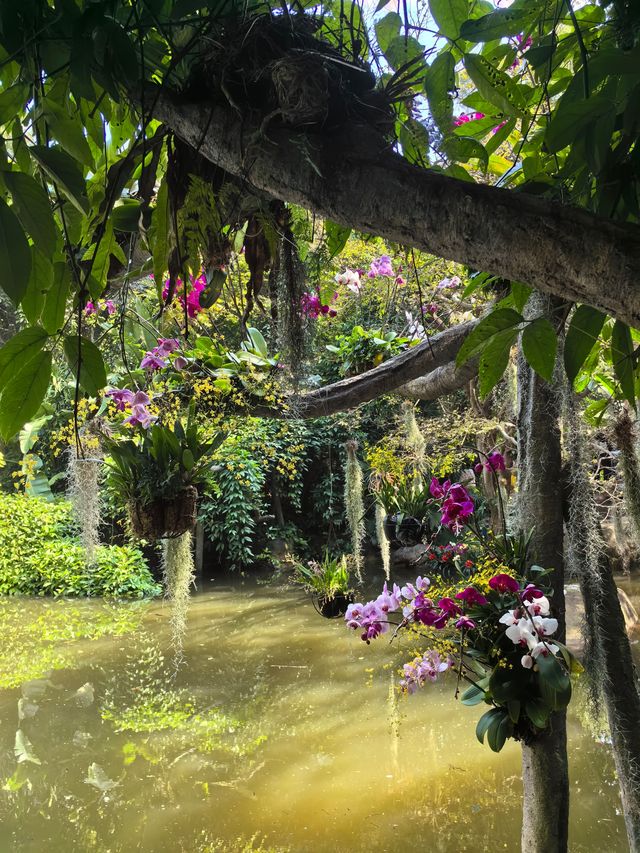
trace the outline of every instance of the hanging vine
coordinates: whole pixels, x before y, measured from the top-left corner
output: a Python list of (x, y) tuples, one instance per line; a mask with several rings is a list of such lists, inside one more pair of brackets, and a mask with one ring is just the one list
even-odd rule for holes
[(72, 504), (74, 514), (80, 529), (80, 537), (87, 564), (91, 565), (95, 562), (96, 549), (100, 542), (99, 529), (101, 518), (100, 477), (102, 460), (98, 456), (86, 457), (78, 455), (78, 451), (78, 447), (69, 447), (66, 474), (67, 494)]
[(362, 583), (362, 571), (363, 563), (361, 551), (365, 532), (364, 516), (365, 512), (363, 496), (363, 478), (362, 469), (356, 455), (358, 444), (356, 440), (350, 440), (345, 443), (346, 453), (345, 480), (345, 505), (348, 523), (351, 534), (352, 550), (357, 580)]
[(385, 576), (388, 582), (390, 578), (390, 544), (384, 530), (384, 522), (386, 514), (384, 508), (380, 503), (376, 503), (375, 511), (376, 531), (376, 536), (380, 550)]
[(171, 615), (170, 620), (174, 658), (174, 667), (177, 672), (184, 656), (184, 640), (186, 633), (187, 614), (190, 595), (190, 588), (194, 580), (195, 570), (192, 545), (192, 533), (188, 531), (179, 536), (163, 539), (163, 548), (162, 563), (165, 594), (171, 605)]
[(620, 452), (620, 458), (624, 483), (624, 500), (625, 508), (634, 529), (636, 536), (640, 536), (640, 466), (637, 449), (637, 439), (633, 423), (626, 408), (624, 408), (614, 424), (614, 433), (617, 446)]

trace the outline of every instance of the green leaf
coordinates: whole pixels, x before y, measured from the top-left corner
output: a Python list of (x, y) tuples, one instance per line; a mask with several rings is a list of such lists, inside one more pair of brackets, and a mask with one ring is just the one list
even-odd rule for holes
[(509, 716), (505, 711), (501, 710), (498, 715), (492, 720), (487, 730), (487, 742), (492, 751), (496, 752), (500, 752), (504, 745), (508, 736), (513, 732), (513, 725)]
[(53, 268), (50, 261), (32, 245), (32, 268), (27, 290), (22, 300), (21, 307), (28, 321), (32, 325), (36, 324), (40, 319), (45, 300), (45, 296), (53, 282)]
[(447, 38), (453, 40), (457, 39), (460, 35), (462, 26), (469, 16), (469, 4), (468, 0), (429, 0), (429, 6), (432, 16), (437, 24), (440, 33)]
[(523, 316), (511, 308), (499, 308), (483, 318), (465, 339), (457, 355), (456, 363), (459, 367), (481, 351), (491, 337), (507, 329), (513, 329), (523, 322)]
[(478, 159), (484, 171), (486, 171), (488, 164), (488, 154), (483, 145), (477, 140), (471, 137), (452, 135), (444, 139), (442, 145), (443, 150), (449, 159), (464, 163), (468, 162), (471, 159)]
[(614, 373), (620, 385), (623, 395), (635, 409), (634, 353), (631, 332), (627, 325), (617, 320), (613, 326), (611, 341), (611, 354)]
[(374, 28), (377, 41), (381, 51), (385, 54), (393, 39), (400, 35), (402, 24), (401, 16), (394, 12), (390, 12), (374, 24)]
[(93, 170), (95, 166), (90, 148), (84, 133), (83, 126), (78, 114), (74, 117), (69, 116), (62, 107), (50, 99), (46, 99), (44, 105), (44, 112), (47, 123), (50, 127), (53, 135), (62, 148), (78, 161)]
[(483, 56), (476, 54), (465, 54), (463, 59), (466, 71), (482, 97), (508, 115), (523, 115), (525, 102), (513, 80), (504, 72), (496, 68)]
[(5, 385), (0, 402), (0, 434), (6, 442), (21, 429), (23, 425), (34, 417), (43, 401), (49, 385), (51, 374), (52, 354), (48, 351), (41, 351), (26, 363), (23, 368), (13, 375)]
[(18, 306), (24, 297), (29, 281), (32, 260), (30, 247), (25, 234), (16, 215), (0, 196), (0, 283), (2, 288), (14, 305)]
[(55, 252), (58, 234), (49, 199), (47, 193), (41, 185), (29, 175), (19, 172), (4, 172), (3, 177), (7, 187), (12, 196), (13, 208), (24, 227), (40, 250), (47, 255), (51, 255)]
[(499, 709), (493, 708), (483, 714), (478, 721), (476, 728), (476, 736), (480, 743), (484, 743), (484, 738), (487, 731), (495, 719), (498, 719), (503, 716), (503, 712)]
[(265, 358), (268, 356), (268, 350), (266, 342), (263, 336), (259, 330), (253, 327), (249, 327), (247, 331), (251, 342), (252, 348)]
[(598, 339), (606, 318), (604, 314), (591, 306), (583, 305), (577, 307), (573, 314), (566, 337), (564, 348), (564, 360), (565, 368), (569, 381), (573, 383), (589, 354), (595, 345)]
[(517, 281), (511, 281), (511, 294), (514, 306), (517, 311), (522, 312), (527, 302), (532, 291), (532, 287)]
[(70, 335), (65, 337), (64, 344), (64, 351), (66, 360), (74, 376), (79, 378), (79, 383), (90, 396), (98, 396), (99, 392), (107, 385), (106, 369), (102, 355), (96, 345), (84, 336)]
[(521, 708), (521, 701), (516, 699), (512, 699), (507, 702), (507, 709), (511, 720), (515, 725), (518, 721), (520, 716)]
[(479, 393), (482, 400), (486, 397), (502, 377), (508, 365), (511, 349), (516, 341), (518, 333), (517, 329), (508, 329), (493, 336), (484, 348), (479, 358)]
[(325, 230), (327, 245), (331, 259), (341, 251), (345, 246), (351, 234), (351, 228), (343, 226), (329, 220), (325, 220)]
[(479, 704), (485, 699), (486, 692), (475, 684), (467, 688), (461, 696), (460, 700), (464, 705), (471, 706)]
[(549, 708), (542, 699), (537, 698), (527, 699), (525, 706), (525, 712), (527, 716), (536, 727), (540, 729), (544, 729), (548, 723), (549, 715)]
[(21, 82), (14, 85), (4, 88), (0, 95), (0, 126), (12, 121), (16, 116), (22, 114), (25, 106), (30, 97), (29, 87)]
[(429, 133), (425, 125), (413, 118), (409, 118), (401, 124), (399, 137), (405, 159), (414, 164), (421, 165), (426, 165), (429, 161), (428, 153), (429, 141)]
[(544, 380), (551, 381), (555, 365), (557, 346), (557, 335), (549, 320), (543, 317), (539, 317), (526, 325), (522, 335), (522, 349), (527, 362)]
[(11, 378), (41, 351), (49, 337), (47, 333), (39, 326), (24, 328), (7, 341), (0, 349), (0, 392)]
[(113, 209), (111, 215), (111, 223), (114, 230), (127, 232), (138, 232), (141, 205), (139, 201), (132, 199), (128, 199), (117, 204)]
[(568, 89), (553, 113), (545, 134), (545, 149), (552, 154), (558, 152), (571, 143), (583, 133), (587, 127), (615, 108), (610, 99), (603, 95), (596, 95), (586, 99), (575, 99), (575, 91)]
[(59, 147), (31, 146), (29, 152), (50, 180), (59, 186), (79, 212), (86, 214), (89, 210), (89, 204), (86, 192), (86, 185), (81, 166), (77, 161), (65, 151)]
[[(391, 68), (398, 70), (405, 67), (409, 63), (414, 60), (423, 55), (424, 49), (415, 37), (397, 35), (389, 44), (384, 52), (385, 57)], [(413, 62), (409, 70), (411, 77), (424, 73), (424, 63)]]
[(453, 102), (451, 94), (455, 89), (455, 69), (456, 61), (451, 51), (445, 51), (437, 56), (427, 69), (424, 81), (424, 87), (427, 97), (431, 114), (442, 133), (448, 134), (452, 126)]
[(42, 324), (48, 333), (55, 334), (63, 327), (67, 302), (71, 285), (71, 277), (66, 262), (55, 262), (53, 270), (53, 282), (46, 295), (42, 315)]
[(525, 21), (532, 17), (530, 11), (526, 9), (518, 9), (502, 8), (474, 20), (465, 20), (460, 29), (460, 35), (464, 40), (474, 43), (487, 42), (522, 33)]

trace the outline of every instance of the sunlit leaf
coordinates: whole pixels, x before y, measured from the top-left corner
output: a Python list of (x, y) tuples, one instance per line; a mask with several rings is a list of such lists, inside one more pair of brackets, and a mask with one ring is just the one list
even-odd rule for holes
[(13, 211), (0, 196), (0, 286), (15, 305), (19, 305), (26, 292), (30, 276), (32, 260), (30, 247), (21, 225)]
[(48, 351), (41, 351), (25, 365), (14, 373), (4, 386), (0, 400), (0, 434), (6, 441), (13, 437), (23, 425), (34, 417), (43, 401), (49, 385), (51, 374), (52, 354)]

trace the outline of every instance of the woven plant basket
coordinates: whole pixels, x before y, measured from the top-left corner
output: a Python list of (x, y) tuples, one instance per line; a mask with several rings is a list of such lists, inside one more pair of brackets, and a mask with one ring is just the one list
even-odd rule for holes
[(188, 531), (192, 530), (196, 523), (196, 512), (197, 490), (192, 485), (182, 490), (175, 498), (167, 500), (157, 500), (145, 505), (135, 502), (129, 504), (129, 513), (133, 532), (140, 538), (152, 541), (162, 538), (175, 538)]

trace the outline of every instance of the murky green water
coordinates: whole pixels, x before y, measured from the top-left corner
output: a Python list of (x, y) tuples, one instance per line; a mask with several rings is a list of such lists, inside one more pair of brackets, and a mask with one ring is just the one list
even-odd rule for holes
[[(518, 746), (511, 743), (497, 756), (475, 741), (474, 729), (479, 710), (454, 703), (450, 680), (398, 701), (392, 687), (395, 667), (407, 657), (407, 649), (395, 649), (382, 640), (368, 648), (336, 621), (322, 620), (301, 592), (247, 585), (221, 588), (193, 597), (183, 667), (173, 678), (167, 604), (157, 602), (109, 605), (99, 602), (0, 600), (0, 811), (2, 851), (221, 851), (259, 848), (299, 851), (486, 851), (519, 849), (521, 783)], [(610, 749), (579, 721), (588, 717), (577, 701), (569, 728), (572, 786), (571, 851), (627, 850)], [(252, 845), (234, 845), (258, 835)]]

